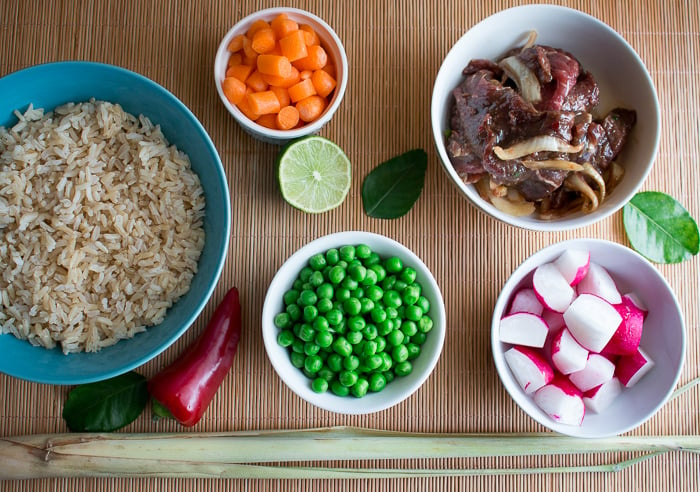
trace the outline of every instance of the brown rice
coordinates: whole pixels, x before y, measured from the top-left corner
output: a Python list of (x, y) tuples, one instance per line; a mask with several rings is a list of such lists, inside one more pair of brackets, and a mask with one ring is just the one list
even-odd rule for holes
[(204, 243), (204, 195), (198, 176), (191, 170), (189, 157), (167, 142), (159, 127), (143, 116), (135, 117), (116, 104), (96, 100), (67, 104), (47, 113), (30, 105), (24, 114), (15, 111), (18, 121), (12, 128), (0, 127), (0, 330), (49, 349), (57, 345), (65, 352), (97, 351), (162, 322), (169, 307), (189, 290)]

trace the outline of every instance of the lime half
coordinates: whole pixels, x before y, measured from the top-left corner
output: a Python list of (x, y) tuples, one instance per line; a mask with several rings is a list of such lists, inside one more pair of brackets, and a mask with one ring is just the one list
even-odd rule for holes
[(278, 176), (281, 192), (285, 200), (293, 206), (305, 212), (312, 213), (321, 213), (332, 209), (340, 205), (347, 195), (351, 184), (351, 163), (344, 151), (335, 143), (325, 138), (316, 135), (312, 135), (292, 142), (283, 148), (278, 158)]

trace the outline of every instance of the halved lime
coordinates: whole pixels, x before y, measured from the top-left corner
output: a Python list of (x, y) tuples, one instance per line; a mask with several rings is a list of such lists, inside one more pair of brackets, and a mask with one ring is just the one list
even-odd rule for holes
[(312, 213), (321, 213), (332, 209), (340, 205), (347, 195), (351, 184), (351, 163), (344, 151), (335, 143), (323, 137), (312, 135), (292, 142), (283, 148), (278, 158), (278, 176), (281, 192), (285, 200), (293, 206), (305, 212)]

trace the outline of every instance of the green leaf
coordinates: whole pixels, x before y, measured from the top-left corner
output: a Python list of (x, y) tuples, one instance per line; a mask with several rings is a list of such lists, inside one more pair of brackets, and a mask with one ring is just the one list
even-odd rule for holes
[(679, 263), (689, 259), (698, 253), (700, 246), (700, 242), (697, 223), (680, 203), (672, 197), (661, 192), (650, 191), (637, 193), (623, 209), (623, 222), (628, 237), (633, 248), (651, 261), (658, 263)]
[(132, 371), (113, 378), (101, 381), (77, 386), (71, 390), (63, 408), (63, 417), (71, 431), (78, 432), (109, 432), (125, 426), (134, 421), (142, 412), (148, 400), (147, 380), (144, 376)]
[(372, 218), (391, 219), (403, 216), (411, 209), (419, 197), (424, 185), (425, 174), (427, 167), (427, 153), (421, 149), (414, 149), (391, 159), (379, 165), (365, 177), (362, 190), (362, 196), (365, 213)]

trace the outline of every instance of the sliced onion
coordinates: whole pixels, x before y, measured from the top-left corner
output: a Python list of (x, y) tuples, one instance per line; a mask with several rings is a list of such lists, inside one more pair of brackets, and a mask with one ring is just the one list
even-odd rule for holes
[(505, 74), (515, 82), (519, 89), (521, 95), (527, 102), (536, 103), (541, 101), (541, 88), (539, 82), (535, 73), (516, 57), (512, 56), (503, 59), (499, 64)]
[(523, 160), (522, 164), (529, 169), (535, 170), (542, 169), (549, 169), (558, 170), (579, 172), (584, 170), (584, 168), (581, 164), (571, 161), (556, 159), (544, 160), (539, 161), (531, 160)]
[(493, 150), (496, 156), (502, 160), (509, 160), (516, 159), (538, 152), (546, 151), (570, 153), (579, 153), (583, 148), (583, 143), (576, 145), (572, 145), (563, 139), (547, 135), (540, 135), (517, 143), (505, 149), (499, 146), (494, 146)]
[(475, 184), (481, 197), (490, 202), (498, 210), (512, 216), (528, 216), (535, 212), (535, 204), (526, 200), (514, 189), (508, 187), (506, 195), (500, 196), (496, 196), (493, 191), (491, 180), (483, 179)]
[(590, 201), (590, 205), (587, 209), (587, 211), (594, 211), (599, 205), (598, 197), (595, 192), (585, 180), (580, 173), (576, 173), (567, 177), (565, 181), (566, 185), (571, 189), (579, 192)]
[(583, 165), (584, 169), (583, 173), (589, 176), (595, 181), (598, 186), (599, 190), (599, 201), (602, 203), (606, 195), (606, 184), (603, 178), (593, 166), (589, 162), (585, 162)]

